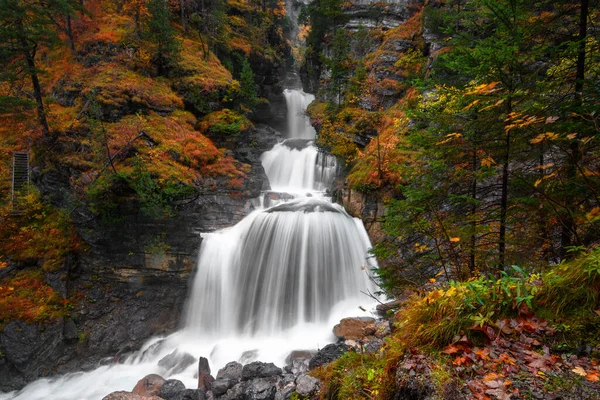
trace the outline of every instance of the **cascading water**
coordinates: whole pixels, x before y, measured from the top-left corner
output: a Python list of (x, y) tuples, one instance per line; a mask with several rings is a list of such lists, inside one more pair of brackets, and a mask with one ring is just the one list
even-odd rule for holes
[(245, 361), (261, 360), (281, 365), (291, 350), (320, 348), (334, 339), (330, 329), (341, 317), (358, 314), (358, 305), (366, 305), (367, 298), (360, 293), (371, 286), (367, 272), (375, 265), (368, 255), (369, 239), (360, 220), (350, 217), (341, 206), (332, 203), (325, 192), (333, 183), (337, 169), (335, 158), (319, 152), (313, 144), (315, 132), (305, 114), (306, 107), (314, 97), (298, 90), (286, 90), (289, 118), (288, 139), (264, 154), (262, 160), (274, 192), (265, 193), (262, 204), (269, 208), (259, 208), (233, 227), (204, 235), (197, 268), (186, 311), (185, 328), (166, 338), (155, 338), (122, 364), (103, 366), (93, 371), (76, 373), (53, 379), (41, 379), (29, 385), (20, 392), (0, 396), (0, 400), (13, 399), (31, 400), (52, 398), (86, 400), (98, 399), (112, 391), (131, 390), (139, 379), (150, 373), (181, 380), (188, 387), (196, 387), (196, 364), (174, 374), (158, 365), (158, 361), (174, 351), (186, 352), (198, 357), (208, 357), (214, 372), (232, 360)]

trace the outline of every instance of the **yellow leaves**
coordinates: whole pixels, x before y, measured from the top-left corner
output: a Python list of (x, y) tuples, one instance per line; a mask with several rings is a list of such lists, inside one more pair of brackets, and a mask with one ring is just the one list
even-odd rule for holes
[(476, 100), (475, 100), (465, 107), (464, 106), (463, 111), (467, 111), (480, 102), (480, 100), (478, 99)]
[(450, 240), (449, 241), (453, 243), (456, 243), (460, 242), (461, 238), (460, 240), (460, 237), (452, 237), (448, 239)]
[(481, 165), (485, 167), (490, 167), (495, 164), (495, 163), (494, 159), (490, 156), (487, 156), (481, 160)]
[(490, 82), (492, 83), (482, 84), (475, 87), (470, 91), (465, 94), (467, 95), (485, 95), (498, 91), (499, 89), (495, 88), (501, 83), (499, 82)]
[(553, 132), (545, 132), (541, 134), (540, 134), (530, 141), (531, 144), (537, 144), (547, 140), (552, 141), (559, 139), (559, 135)]
[(455, 139), (463, 137), (461, 133), (458, 133), (454, 132), (456, 133), (451, 133), (445, 136), (446, 138), (446, 139), (436, 143), (436, 145), (440, 145), (445, 144)]
[(501, 99), (499, 100), (493, 104), (488, 106), (484, 107), (478, 111), (481, 112), (486, 111), (490, 109), (495, 108), (504, 103), (504, 99)]
[(571, 371), (578, 375), (585, 377), (587, 375), (586, 371), (581, 367), (579, 366), (575, 368)]
[(428, 249), (429, 251), (429, 247), (426, 245), (418, 243), (415, 243), (414, 246), (415, 252), (420, 253), (426, 252)]

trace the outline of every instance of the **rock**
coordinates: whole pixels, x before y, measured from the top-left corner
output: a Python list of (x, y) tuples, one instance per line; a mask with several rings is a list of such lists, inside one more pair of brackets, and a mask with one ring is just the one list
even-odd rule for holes
[(363, 347), (363, 352), (368, 353), (375, 353), (379, 351), (382, 347), (384, 343), (382, 339), (375, 338), (374, 340), (370, 341), (366, 344)]
[(158, 363), (158, 365), (166, 370), (168, 375), (173, 375), (181, 372), (191, 365), (195, 363), (196, 360), (195, 357), (188, 353), (183, 353), (178, 350), (174, 350), (173, 352), (166, 356), (161, 359)]
[(270, 377), (268, 378), (258, 378), (247, 382), (244, 392), (246, 400), (274, 400), (277, 390), (276, 386), (277, 382), (277, 377)]
[(389, 320), (379, 320), (376, 322), (376, 326), (375, 337), (380, 338), (380, 339), (389, 336), (391, 333), (391, 328)]
[(206, 400), (205, 391), (198, 389), (197, 390), (193, 389), (186, 389), (184, 390), (179, 392), (173, 397), (168, 400)]
[(221, 378), (217, 378), (211, 385), (211, 390), (214, 395), (219, 396), (223, 395), (224, 394), (237, 383), (236, 381), (229, 379)]
[(72, 344), (73, 344), (79, 341), (79, 337), (76, 324), (75, 323), (72, 319), (67, 319), (64, 321), (63, 328), (63, 338), (67, 343)]
[(219, 397), (218, 398), (217, 396), (218, 400), (245, 400), (246, 398), (244, 394), (245, 386), (246, 382), (240, 382), (235, 385), (226, 392), (223, 396)]
[(296, 380), (296, 391), (300, 396), (305, 397), (309, 397), (314, 394), (319, 390), (320, 386), (320, 381), (313, 377), (304, 374), (299, 376)]
[(297, 375), (307, 372), (309, 363), (315, 353), (308, 351), (296, 350), (291, 352), (289, 356), (286, 359), (286, 364), (285, 370), (290, 373)]
[(166, 380), (158, 393), (158, 396), (166, 400), (175, 400), (177, 395), (185, 390), (186, 390), (185, 385), (181, 381), (174, 379)]
[(288, 400), (291, 396), (295, 390), (296, 385), (295, 384), (295, 376), (291, 374), (287, 374), (282, 376), (277, 385), (277, 391), (275, 395), (275, 400)]
[(256, 378), (264, 378), (282, 374), (282, 369), (276, 366), (272, 363), (265, 363), (257, 361), (243, 366), (242, 373), (242, 380), (250, 380)]
[(211, 371), (208, 360), (204, 357), (200, 357), (199, 361), (198, 370), (198, 389), (205, 391), (210, 391), (212, 382), (216, 379), (211, 375)]
[(217, 375), (217, 379), (226, 379), (236, 381), (240, 381), (242, 378), (242, 373), (243, 367), (241, 363), (235, 362), (230, 362), (226, 364), (223, 368), (218, 371)]
[(135, 387), (133, 388), (132, 393), (147, 396), (153, 395), (157, 395), (165, 382), (165, 379), (158, 375), (154, 374), (150, 374), (138, 381)]
[(103, 398), (102, 400), (164, 400), (157, 396), (152, 395), (148, 396), (138, 394), (124, 391), (120, 391), (111, 393)]
[(243, 352), (239, 360), (241, 364), (247, 364), (257, 360), (258, 358), (258, 350), (254, 349), (256, 350), (250, 350)]
[(341, 339), (360, 340), (367, 336), (375, 334), (376, 328), (375, 319), (370, 317), (357, 317), (355, 318), (345, 318), (341, 320), (339, 324), (335, 325), (333, 332), (335, 336)]
[(322, 349), (318, 351), (314, 357), (310, 360), (309, 365), (310, 370), (332, 362), (340, 357), (347, 351), (351, 348), (346, 345), (342, 343), (340, 344), (330, 344), (326, 346)]

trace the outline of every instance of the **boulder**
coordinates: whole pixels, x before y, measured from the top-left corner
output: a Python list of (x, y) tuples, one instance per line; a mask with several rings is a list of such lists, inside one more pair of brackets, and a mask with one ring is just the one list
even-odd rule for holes
[(375, 353), (379, 351), (382, 347), (384, 343), (382, 339), (375, 338), (374, 340), (370, 341), (363, 346), (362, 350), (366, 353)]
[(299, 376), (296, 380), (296, 391), (300, 396), (305, 397), (309, 397), (318, 392), (320, 385), (320, 381), (315, 378), (305, 374)]
[(245, 399), (250, 400), (274, 400), (277, 390), (276, 386), (278, 381), (276, 377), (271, 377), (267, 378), (259, 378), (246, 382), (246, 386), (244, 391)]
[(383, 319), (385, 320), (378, 320), (376, 323), (376, 330), (374, 335), (378, 338), (383, 338), (389, 336), (391, 333), (391, 326), (389, 320)]
[(170, 379), (165, 381), (158, 393), (158, 396), (166, 400), (172, 400), (176, 399), (178, 394), (186, 390), (185, 385), (181, 381), (174, 379)]
[(166, 370), (169, 375), (177, 374), (185, 370), (186, 368), (195, 363), (196, 359), (195, 357), (188, 353), (181, 352), (178, 350), (174, 350), (173, 352), (166, 356), (161, 359), (158, 363), (158, 365)]
[(335, 325), (333, 332), (336, 337), (345, 340), (361, 340), (367, 336), (374, 335), (377, 328), (375, 319), (370, 317), (357, 317), (353, 318), (345, 318), (341, 320), (339, 324)]
[(206, 400), (205, 391), (198, 389), (199, 390), (191, 389), (185, 389), (185, 390), (178, 392), (175, 396), (168, 400)]
[(117, 391), (110, 394), (106, 396), (101, 400), (163, 400), (162, 398), (154, 395), (147, 396), (125, 391)]
[(245, 382), (240, 382), (228, 390), (223, 396), (217, 398), (220, 400), (246, 400), (245, 393)]
[(218, 371), (217, 375), (217, 379), (222, 379), (220, 378), (236, 381), (242, 380), (242, 373), (243, 367), (241, 363), (235, 362), (230, 362), (226, 364), (223, 368)]
[(132, 393), (141, 395), (146, 396), (157, 395), (165, 382), (165, 379), (158, 375), (154, 374), (150, 374), (138, 381), (135, 387), (133, 388)]
[(295, 390), (296, 385), (295, 384), (295, 379), (296, 377), (292, 374), (285, 374), (279, 380), (277, 384), (277, 391), (275, 395), (275, 400), (289, 400)]
[(200, 357), (199, 361), (198, 370), (198, 389), (202, 390), (205, 392), (211, 390), (211, 386), (215, 378), (211, 375), (211, 371), (208, 360), (204, 357)]
[(282, 373), (282, 369), (276, 366), (272, 363), (265, 363), (256, 361), (249, 364), (243, 366), (242, 373), (242, 379), (246, 381), (257, 378), (264, 378), (283, 374)]
[(310, 360), (309, 365), (310, 370), (332, 362), (339, 358), (346, 352), (351, 348), (343, 343), (334, 344), (330, 344), (319, 350), (314, 357)]
[(212, 381), (211, 389), (212, 393), (217, 396), (221, 396), (225, 394), (228, 390), (234, 386), (237, 382), (233, 380), (222, 378), (217, 378), (213, 383)]
[(310, 351), (296, 350), (291, 352), (289, 356), (286, 359), (286, 366), (284, 369), (288, 372), (292, 374), (297, 375), (307, 372), (309, 368), (309, 363), (312, 358), (314, 353)]

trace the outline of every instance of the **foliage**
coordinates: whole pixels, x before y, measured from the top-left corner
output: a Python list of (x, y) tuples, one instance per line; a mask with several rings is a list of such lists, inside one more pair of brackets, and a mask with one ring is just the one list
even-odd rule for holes
[(5, 323), (16, 320), (20, 320), (32, 323), (44, 323), (58, 320), (67, 315), (72, 307), (72, 302), (64, 298), (44, 282), (44, 278), (41, 271), (34, 271), (30, 270), (17, 273), (14, 277), (0, 280), (0, 330)]
[(170, 25), (171, 14), (166, 0), (148, 0), (147, 5), (149, 16), (147, 19), (145, 35), (155, 48), (151, 50), (153, 63), (156, 67), (159, 75), (168, 75), (179, 59), (180, 46), (180, 42), (176, 37), (174, 28)]
[(66, 212), (55, 208), (43, 201), (38, 192), (34, 188), (30, 188), (29, 193), (18, 198), (17, 208), (20, 213), (12, 215), (10, 205), (4, 206), (2, 210), (2, 230), (3, 234), (0, 240), (0, 253), (9, 259), (29, 265), (37, 265), (45, 271), (52, 271), (60, 268), (68, 255), (81, 250), (82, 244)]
[(248, 131), (253, 125), (245, 116), (229, 109), (222, 109), (224, 110), (214, 112), (208, 115), (200, 121), (199, 125), (200, 131), (206, 134), (229, 136), (238, 136)]

